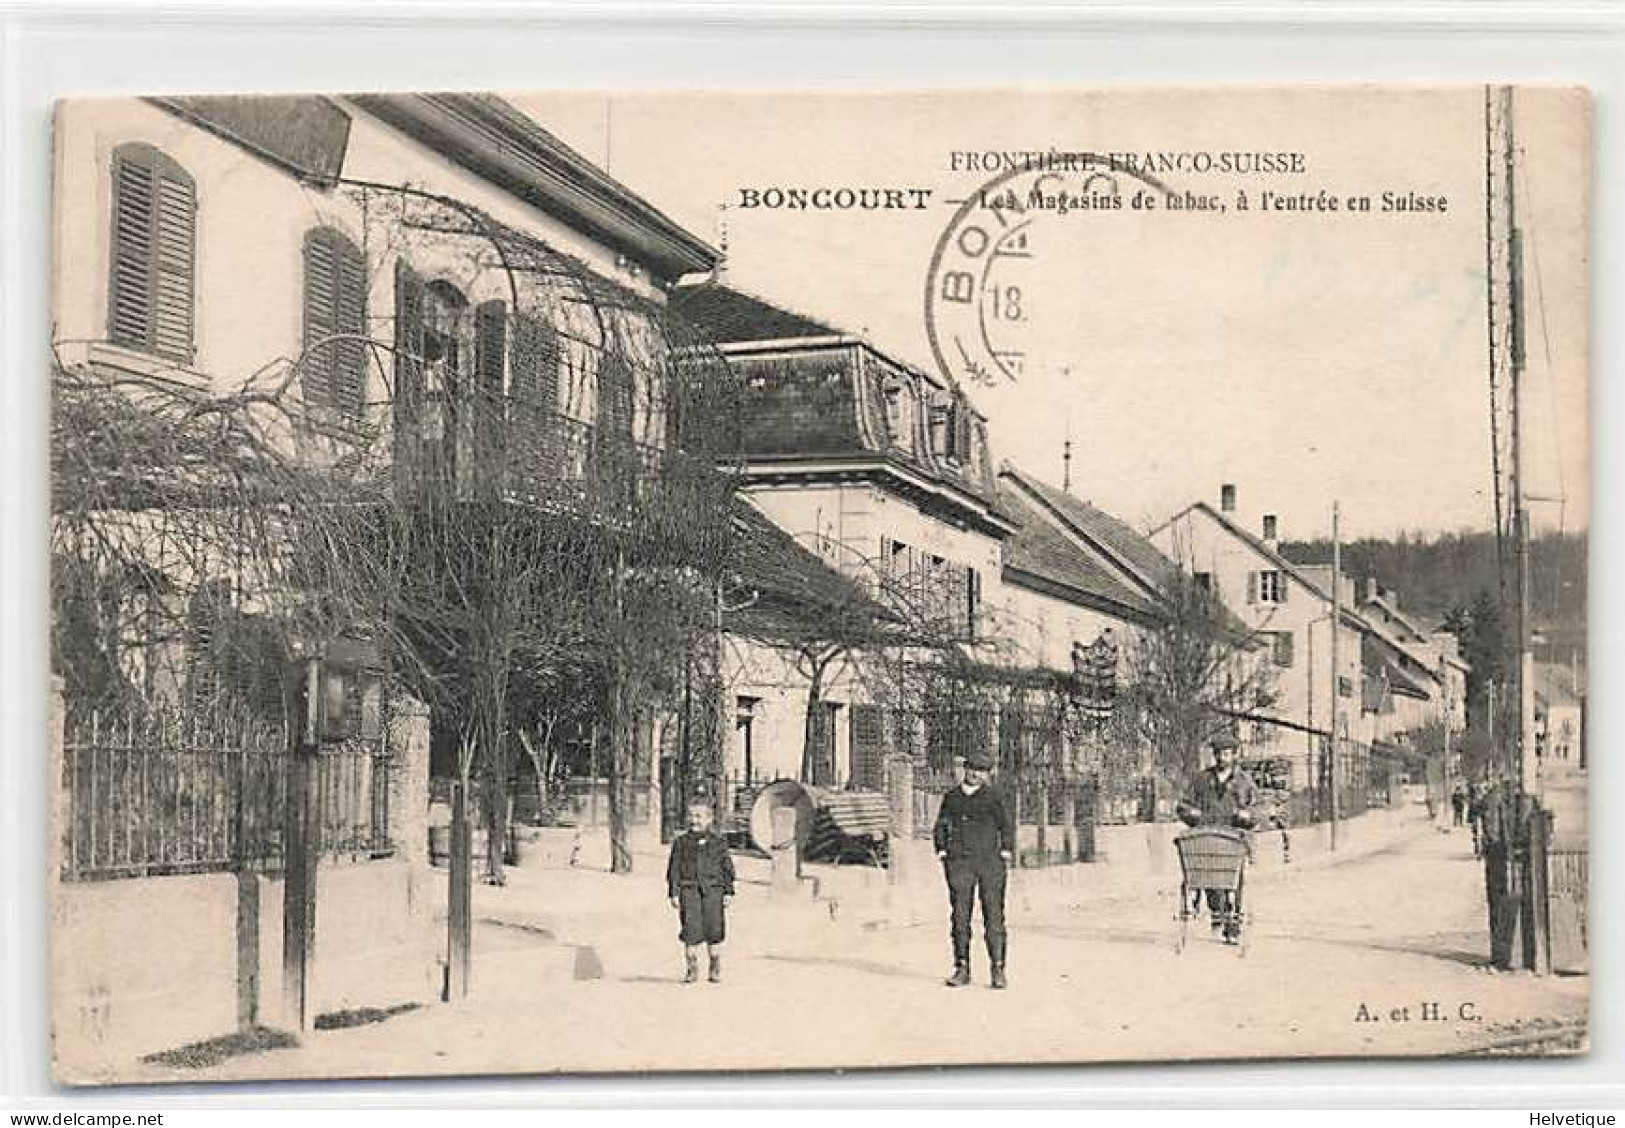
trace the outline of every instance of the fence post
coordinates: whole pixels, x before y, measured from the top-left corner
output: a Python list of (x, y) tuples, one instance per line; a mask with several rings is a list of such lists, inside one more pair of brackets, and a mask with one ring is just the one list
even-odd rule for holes
[(452, 783), (452, 815), (448, 886), (448, 960), (445, 999), (451, 1001), (467, 997), (470, 991), (472, 954), (472, 828), (469, 817), (469, 788), (465, 780)]
[(792, 896), (800, 892), (800, 844), (797, 838), (797, 825), (796, 812), (793, 807), (782, 807), (772, 811), (770, 850), (771, 854), (770, 887), (774, 897)]
[(66, 778), (64, 678), (54, 673), (51, 677), (48, 725), (48, 780), (51, 818), (47, 858), (48, 872), (46, 876), (52, 943), (48, 944), (52, 968), (51, 989), (52, 1030), (59, 1040), (69, 1031), (74, 1009), (65, 986), (69, 981), (65, 975), (68, 945), (61, 941), (70, 934), (70, 922), (64, 919), (66, 900), (62, 894), (62, 872), (64, 861), (64, 838), (71, 830), (68, 824), (72, 811)]
[(895, 886), (907, 880), (908, 857), (914, 834), (914, 762), (910, 755), (894, 755), (886, 759), (885, 772), (889, 811), (888, 881)]
[(1076, 786), (1066, 786), (1064, 790), (1063, 821), (1063, 843), (1067, 863), (1081, 861), (1081, 846), (1077, 832), (1078, 812), (1078, 795)]
[(387, 831), (390, 842), (407, 862), (417, 865), (426, 860), (428, 844), (430, 723), (428, 707), (413, 698), (402, 696), (391, 701), (388, 740), (391, 770), (388, 786), (389, 813)]
[(301, 1033), (311, 1030), (314, 1016), (310, 1013), (310, 968), (314, 936), (316, 835), (320, 832), (315, 816), (317, 724), (321, 671), (319, 659), (297, 660), (287, 668), (287, 688), (296, 720), (287, 734), (283, 818), (282, 1014), (284, 1023)]
[(64, 836), (68, 831), (67, 820), (71, 814), (71, 806), (64, 782), (66, 771), (64, 678), (54, 673), (51, 677), (48, 723), (49, 757), (48, 767), (51, 804), (50, 836), (47, 857), (49, 887), (54, 897), (58, 890), (62, 874)]
[(310, 975), (314, 951), (317, 861), (316, 776), (317, 757), (314, 745), (306, 744), (301, 733), (294, 733), (288, 757), (288, 783), (284, 843), (283, 966), (284, 1020), (300, 1033), (311, 1030), (313, 1022)]
[(1040, 810), (1037, 822), (1037, 850), (1038, 866), (1046, 868), (1050, 865), (1049, 849), (1050, 805), (1051, 801), (1050, 782), (1047, 774), (1041, 778), (1039, 786), (1039, 804)]
[(1529, 800), (1523, 813), (1527, 828), (1527, 847), (1523, 860), (1526, 870), (1523, 909), (1527, 924), (1525, 946), (1528, 967), (1538, 975), (1549, 975), (1552, 970), (1552, 957), (1550, 941), (1550, 914), (1547, 861), (1550, 815), (1534, 801)]

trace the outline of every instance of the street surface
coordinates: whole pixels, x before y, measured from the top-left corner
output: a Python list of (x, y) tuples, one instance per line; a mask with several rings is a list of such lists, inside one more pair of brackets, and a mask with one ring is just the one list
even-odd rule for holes
[[(202, 1073), (149, 1069), (147, 1080), (767, 1068), (1459, 1054), (1519, 1041), (1548, 1050), (1579, 1047), (1589, 979), (1489, 971), (1482, 874), (1465, 831), (1444, 832), (1416, 819), (1384, 846), (1324, 864), (1255, 869), (1248, 893), (1253, 919), (1246, 955), (1210, 939), (1205, 922), (1195, 921), (1184, 953), (1175, 952), (1175, 875), (1133, 890), (1094, 894), (1087, 873), (1069, 885), (1016, 874), (1011, 890), (1010, 990), (990, 991), (984, 954), (975, 950), (975, 986), (951, 991), (940, 984), (949, 964), (945, 895), (929, 883), (891, 898), (874, 876), (832, 914), (828, 903), (774, 904), (764, 885), (743, 883), (731, 913), (723, 984), (680, 985), (681, 951), (652, 857), (630, 878), (566, 867), (515, 871), (509, 888), (478, 891), (474, 995), (461, 1003), (433, 1005), (372, 1025), (312, 1034), (301, 1047), (235, 1059)], [(549, 916), (549, 904), (585, 897), (600, 909), (584, 917)], [(1556, 1026), (1570, 1033), (1545, 1043), (1530, 1038)]]

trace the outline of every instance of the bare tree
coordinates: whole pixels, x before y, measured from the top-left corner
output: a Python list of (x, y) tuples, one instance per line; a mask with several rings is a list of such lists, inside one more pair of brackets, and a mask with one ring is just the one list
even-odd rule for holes
[(1199, 769), (1201, 750), (1211, 737), (1267, 706), (1272, 699), (1273, 673), (1269, 662), (1260, 659), (1258, 643), (1209, 590), (1183, 570), (1169, 578), (1162, 595), (1163, 626), (1143, 632), (1126, 647), (1121, 693), (1123, 705), (1152, 752), (1154, 777), (1179, 786)]
[(661, 670), (713, 622), (690, 608), (726, 564), (738, 434), (731, 371), (661, 306), (467, 204), (407, 187), (344, 182), (367, 226), (348, 286), (370, 297), (391, 290), (394, 316), (308, 330), (300, 353), (197, 391), (173, 381), (58, 365), (53, 439), (55, 647), (77, 689), (128, 696), (157, 691), (203, 613), (223, 622), (250, 613), (288, 654), (294, 640), (361, 637), (404, 689), (428, 703), (437, 728), (453, 736), (462, 783), (481, 779), (489, 880), (501, 881), (516, 688), (556, 685), (563, 669), (607, 685), (611, 819), (617, 871), (629, 868), (624, 790), (634, 759), (635, 714), (662, 685)]

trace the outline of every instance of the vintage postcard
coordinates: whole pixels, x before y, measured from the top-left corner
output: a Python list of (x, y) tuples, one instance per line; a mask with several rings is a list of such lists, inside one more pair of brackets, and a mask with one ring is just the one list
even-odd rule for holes
[(52, 395), (52, 984), (55, 1070), (64, 1083), (1585, 1053), (1588, 1043), (1587, 635), (1589, 98), (1582, 89), (1456, 88), (973, 89), (884, 93), (376, 93), (67, 100), (56, 108)]

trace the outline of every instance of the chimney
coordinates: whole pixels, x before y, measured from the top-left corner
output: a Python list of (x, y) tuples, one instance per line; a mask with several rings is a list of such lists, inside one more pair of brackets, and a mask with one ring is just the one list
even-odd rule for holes
[(1222, 512), (1228, 514), (1234, 513), (1236, 509), (1236, 485), (1229, 483), (1225, 483), (1221, 485), (1220, 506)]
[(1278, 542), (1278, 517), (1274, 514), (1265, 514), (1262, 519), (1262, 537), (1266, 543), (1273, 545)]
[(1365, 602), (1372, 602), (1378, 599), (1381, 594), (1381, 588), (1375, 577), (1367, 577), (1366, 582)]

